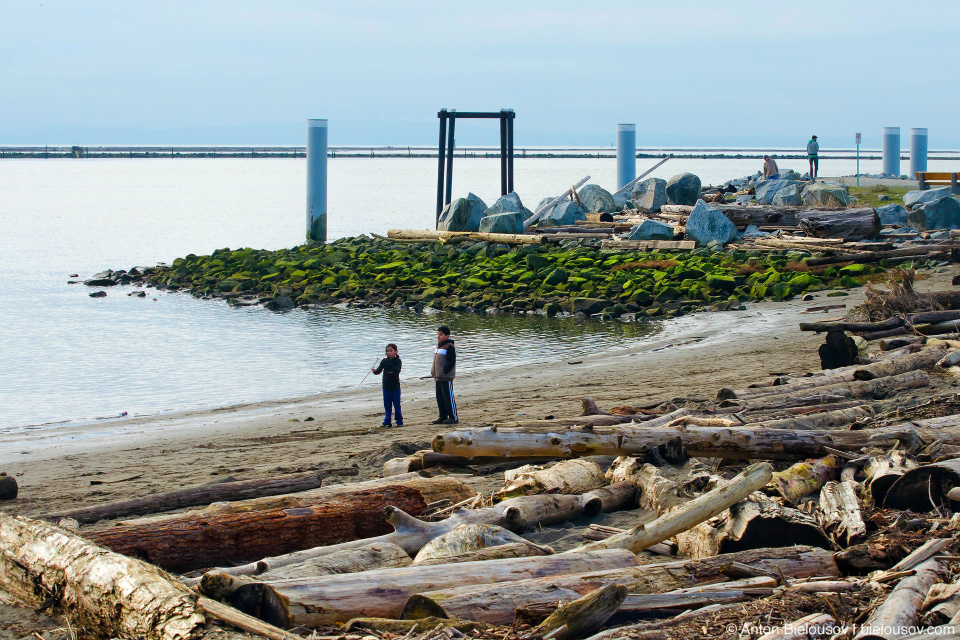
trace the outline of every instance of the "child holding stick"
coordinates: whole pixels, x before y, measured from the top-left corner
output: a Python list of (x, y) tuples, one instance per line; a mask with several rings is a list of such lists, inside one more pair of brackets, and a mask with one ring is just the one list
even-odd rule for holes
[(392, 410), (396, 415), (396, 427), (403, 427), (403, 419), (400, 406), (400, 383), (399, 379), (402, 363), (398, 355), (398, 348), (394, 343), (386, 345), (385, 352), (386, 356), (377, 367), (370, 369), (376, 375), (383, 374), (382, 383), (382, 390), (385, 416), (381, 427), (391, 427), (391, 416)]

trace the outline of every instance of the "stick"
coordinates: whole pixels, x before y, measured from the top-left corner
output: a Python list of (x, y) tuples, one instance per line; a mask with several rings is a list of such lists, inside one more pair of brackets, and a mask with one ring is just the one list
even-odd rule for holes
[(670, 155), (659, 162), (642, 174), (616, 191), (613, 195), (619, 194), (632, 187), (638, 182), (670, 159)]
[[(364, 377), (360, 384), (362, 385), (363, 383), (370, 374), (372, 372), (368, 371), (366, 375)], [(374, 365), (375, 367), (379, 358), (377, 359), (375, 359), (375, 361)]]

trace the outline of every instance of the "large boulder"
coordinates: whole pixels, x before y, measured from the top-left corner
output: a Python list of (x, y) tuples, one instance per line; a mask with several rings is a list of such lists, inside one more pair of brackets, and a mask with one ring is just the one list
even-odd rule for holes
[(470, 192), (466, 198), (458, 198), (443, 208), (438, 225), (438, 230), (445, 231), (469, 231), (474, 232), (479, 231), (480, 223), (487, 208), (484, 201)]
[(881, 224), (886, 225), (906, 225), (908, 212), (904, 207), (898, 204), (891, 204), (875, 208), (880, 220)]
[(774, 204), (773, 199), (781, 190), (790, 186), (795, 186), (796, 182), (792, 180), (781, 179), (775, 180), (761, 180), (756, 185), (756, 197), (759, 204), (767, 205)]
[(822, 208), (842, 208), (850, 205), (850, 197), (847, 188), (841, 185), (824, 183), (816, 183), (807, 186), (803, 191), (803, 204), (806, 206)]
[(624, 237), (625, 240), (674, 240), (674, 227), (664, 223), (647, 219), (640, 224), (633, 227), (627, 236)]
[(665, 187), (668, 204), (685, 205), (695, 205), (700, 197), (701, 183), (700, 178), (691, 173), (681, 173), (670, 178)]
[(737, 237), (737, 229), (733, 222), (718, 209), (709, 206), (703, 201), (699, 199), (687, 219), (685, 231), (687, 237), (696, 241), (698, 245), (705, 245), (715, 240), (722, 245), (729, 242)]
[(802, 194), (803, 188), (801, 183), (793, 182), (780, 189), (772, 198), (771, 204), (778, 206), (800, 206), (802, 203)]
[(903, 198), (905, 206), (909, 209), (921, 204), (934, 201), (951, 195), (951, 187), (944, 187), (935, 189), (923, 190), (916, 190), (907, 192)]
[(524, 234), (524, 229), (523, 224), (524, 220), (523, 215), (519, 212), (509, 212), (484, 216), (480, 222), (479, 231), (491, 233)]
[(562, 226), (575, 225), (577, 221), (586, 220), (586, 216), (581, 208), (574, 201), (565, 200), (554, 207), (537, 223), (541, 226)]
[(484, 216), (490, 216), (505, 213), (521, 213), (524, 220), (533, 215), (533, 212), (524, 207), (519, 196), (514, 191), (500, 197), (492, 206), (485, 210)]
[(659, 212), (662, 205), (667, 204), (667, 197), (666, 190), (667, 182), (659, 178), (649, 178), (636, 184), (631, 191), (630, 197), (634, 204), (640, 208), (654, 212)]
[(911, 226), (922, 231), (953, 229), (960, 228), (960, 203), (957, 199), (950, 197), (944, 197), (937, 200), (921, 204), (908, 214), (907, 220)]
[(585, 213), (614, 213), (619, 210), (617, 207), (612, 194), (596, 184), (586, 184), (577, 194), (581, 204), (582, 208)]

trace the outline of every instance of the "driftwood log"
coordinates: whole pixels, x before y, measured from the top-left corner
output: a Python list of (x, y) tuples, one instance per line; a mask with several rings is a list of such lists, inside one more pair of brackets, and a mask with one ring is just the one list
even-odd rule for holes
[(333, 475), (356, 475), (358, 470), (353, 468), (323, 470), (284, 475), (276, 477), (227, 482), (202, 484), (169, 492), (151, 495), (129, 500), (118, 501), (86, 507), (42, 514), (38, 517), (55, 522), (65, 518), (71, 518), (82, 524), (93, 523), (100, 520), (159, 513), (184, 508), (210, 504), (216, 502), (243, 500), (248, 498), (300, 492), (320, 487), (324, 478)]
[(622, 456), (617, 459), (607, 472), (607, 477), (612, 481), (628, 481), (639, 489), (639, 507), (661, 514), (684, 503), (707, 488), (711, 478), (711, 473), (700, 460), (691, 458), (680, 466), (666, 464), (662, 466), (642, 462), (634, 457)]
[[(919, 512), (929, 511), (942, 504), (950, 504), (952, 509), (957, 509), (960, 505), (956, 502), (948, 502), (947, 494), (951, 489), (960, 485), (960, 459), (955, 459), (924, 465), (908, 471), (898, 478), (887, 490), (883, 505), (887, 508), (908, 509)], [(936, 433), (943, 433), (947, 430), (930, 430)]]
[[(452, 557), (479, 550), (488, 547), (493, 547), (512, 543), (519, 544), (525, 544), (543, 550), (543, 548), (525, 540), (515, 533), (496, 525), (486, 524), (461, 524), (454, 529), (431, 540), (419, 551), (414, 559), (414, 564), (422, 564), (429, 560)], [(530, 555), (548, 555), (548, 553), (538, 553)]]
[(533, 633), (552, 640), (575, 640), (594, 633), (616, 612), (627, 596), (627, 587), (620, 585), (605, 585), (572, 602), (559, 608), (534, 629)]
[(908, 372), (933, 367), (950, 352), (946, 349), (933, 349), (927, 348), (915, 353), (865, 366), (855, 371), (853, 376), (857, 380), (868, 380), (901, 374)]
[(829, 453), (826, 448), (855, 452), (866, 446), (890, 445), (904, 439), (932, 442), (940, 440), (945, 444), (960, 445), (960, 428), (929, 428), (913, 425), (851, 431), (808, 431), (768, 428), (761, 423), (745, 427), (703, 427), (647, 428), (640, 426), (599, 427), (586, 430), (538, 431), (527, 429), (460, 429), (435, 437), (433, 441), (434, 449), (468, 457), (472, 455), (499, 456), (504, 460), (516, 456), (551, 458), (568, 458), (591, 455), (642, 455), (658, 445), (679, 435), (686, 450), (693, 456), (742, 459), (794, 459), (800, 456), (812, 457)]
[(924, 387), (930, 384), (929, 376), (923, 371), (910, 371), (902, 374), (865, 381), (844, 382), (792, 393), (774, 394), (743, 401), (744, 408), (752, 410), (787, 407), (828, 398), (832, 401), (854, 398), (870, 397), (876, 399), (888, 397), (900, 390)]
[(859, 500), (857, 496), (856, 483), (848, 481), (826, 483), (820, 493), (820, 523), (824, 530), (844, 547), (860, 542), (866, 536), (866, 525), (863, 519)]
[(554, 551), (550, 548), (525, 541), (487, 547), (450, 556), (446, 556), (417, 561), (416, 565), (454, 564), (452, 563), (477, 562), (497, 559), (516, 558), (537, 556), (552, 555)]
[(617, 534), (603, 540), (588, 543), (574, 550), (574, 552), (621, 548), (630, 550), (637, 553), (652, 545), (668, 539), (720, 513), (764, 486), (769, 482), (772, 476), (772, 467), (767, 463), (755, 463), (745, 469), (724, 486), (718, 487), (687, 502), (651, 522), (639, 525), (622, 534)]
[(771, 485), (782, 498), (790, 502), (797, 502), (802, 497), (819, 492), (823, 485), (827, 482), (837, 480), (844, 465), (842, 459), (833, 454), (820, 458), (797, 463), (782, 472), (774, 472)]
[(800, 229), (810, 236), (821, 238), (839, 238), (852, 241), (876, 238), (880, 234), (881, 226), (879, 216), (873, 208), (861, 208), (859, 209), (847, 209), (835, 211), (815, 210), (803, 210), (797, 213), (798, 222)]
[(638, 565), (637, 558), (625, 550), (608, 550), (599, 552), (573, 553), (467, 563), (433, 565), (381, 570), (243, 585), (232, 595), (231, 602), (237, 608), (278, 626), (287, 628), (299, 625), (311, 627), (327, 626), (359, 616), (384, 617), (400, 617), (401, 610), (409, 597), (415, 593), (467, 585), (496, 585), (500, 588), (512, 581), (560, 575), (577, 574), (592, 570), (610, 570)]
[[(601, 487), (581, 495), (581, 503), (584, 513), (607, 513), (620, 510), (631, 509), (636, 505), (637, 495), (637, 488), (634, 483), (625, 481), (613, 482), (605, 487)], [(599, 503), (599, 511), (595, 508)]]
[(797, 546), (786, 548), (765, 548), (701, 559), (652, 564), (609, 571), (599, 571), (548, 578), (522, 580), (510, 583), (481, 586), (464, 586), (434, 591), (423, 590), (409, 599), (403, 610), (403, 618), (410, 619), (428, 616), (465, 618), (496, 624), (512, 624), (516, 609), (560, 601), (571, 602), (598, 588), (608, 585), (624, 585), (630, 594), (649, 594), (691, 587), (702, 584), (724, 581), (733, 565), (746, 565), (765, 575), (777, 576), (781, 571), (785, 577), (835, 576), (839, 574), (831, 553), (822, 549)]
[(193, 637), (202, 629), (205, 619), (197, 607), (196, 595), (156, 567), (98, 547), (78, 536), (45, 522), (0, 514), (0, 588), (25, 607), (36, 608), (54, 606), (53, 612), (66, 618), (75, 627), (82, 627), (102, 638), (165, 640), (185, 640)]
[(930, 559), (917, 566), (915, 574), (901, 580), (880, 606), (876, 608), (865, 624), (865, 629), (855, 636), (855, 640), (887, 640), (903, 634), (895, 632), (890, 633), (885, 630), (916, 626), (920, 618), (920, 608), (931, 586), (940, 581), (945, 568), (938, 560)]
[(895, 449), (879, 455), (870, 457), (864, 465), (863, 470), (866, 477), (864, 484), (873, 499), (875, 505), (882, 505), (889, 489), (896, 481), (908, 471), (918, 468), (919, 464), (914, 456), (903, 450)]
[(593, 461), (580, 459), (562, 461), (545, 469), (527, 472), (518, 474), (493, 496), (495, 503), (510, 498), (526, 495), (557, 493), (572, 495), (579, 495), (603, 486), (605, 482), (603, 469)]
[(921, 608), (924, 613), (922, 620), (923, 624), (929, 626), (942, 625), (952, 621), (960, 612), (960, 582), (956, 581), (948, 584), (933, 584), (927, 593)]
[(383, 487), (334, 497), (317, 502), (313, 506), (197, 516), (193, 515), (176, 520), (136, 525), (120, 525), (82, 533), (92, 542), (129, 556), (143, 559), (168, 570), (182, 572), (218, 564), (231, 564), (346, 541), (367, 538), (388, 532), (390, 527), (383, 514), (386, 507), (395, 506), (416, 514), (426, 510), (426, 504), (418, 491), (407, 487)]
[(394, 528), (393, 532), (372, 538), (314, 548), (274, 557), (267, 557), (244, 565), (218, 568), (215, 572), (236, 575), (256, 575), (287, 565), (296, 564), (313, 557), (325, 555), (334, 551), (357, 548), (373, 543), (385, 543), (396, 544), (413, 557), (431, 540), (450, 531), (463, 524), (495, 524), (516, 532), (541, 524), (546, 525), (560, 523), (585, 515), (596, 515), (600, 507), (597, 500), (585, 505), (580, 496), (544, 495), (540, 496), (525, 496), (506, 500), (492, 507), (474, 510), (461, 508), (453, 512), (452, 516), (437, 522), (424, 522), (395, 507), (388, 507), (385, 511), (385, 520)]

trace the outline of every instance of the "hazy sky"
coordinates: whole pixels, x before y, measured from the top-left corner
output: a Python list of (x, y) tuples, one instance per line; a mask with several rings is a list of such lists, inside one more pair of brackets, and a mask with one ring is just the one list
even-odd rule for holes
[[(957, 60), (960, 8), (958, 1), (788, 1), (539, 2), (254, 1), (124, 1), (1, 0), (0, 9), (0, 144), (305, 144), (306, 118), (329, 118), (331, 144), (436, 144), (437, 109), (483, 110), (516, 109), (516, 145), (612, 144), (617, 122), (636, 122), (638, 145), (802, 146), (813, 132), (825, 147), (852, 147), (855, 131), (863, 131), (865, 147), (879, 147), (882, 126), (901, 126), (905, 148), (911, 127), (930, 127), (930, 149), (960, 147), (957, 108), (960, 87), (947, 70)], [(495, 124), (463, 121), (457, 127), (457, 144), (499, 144)]]

